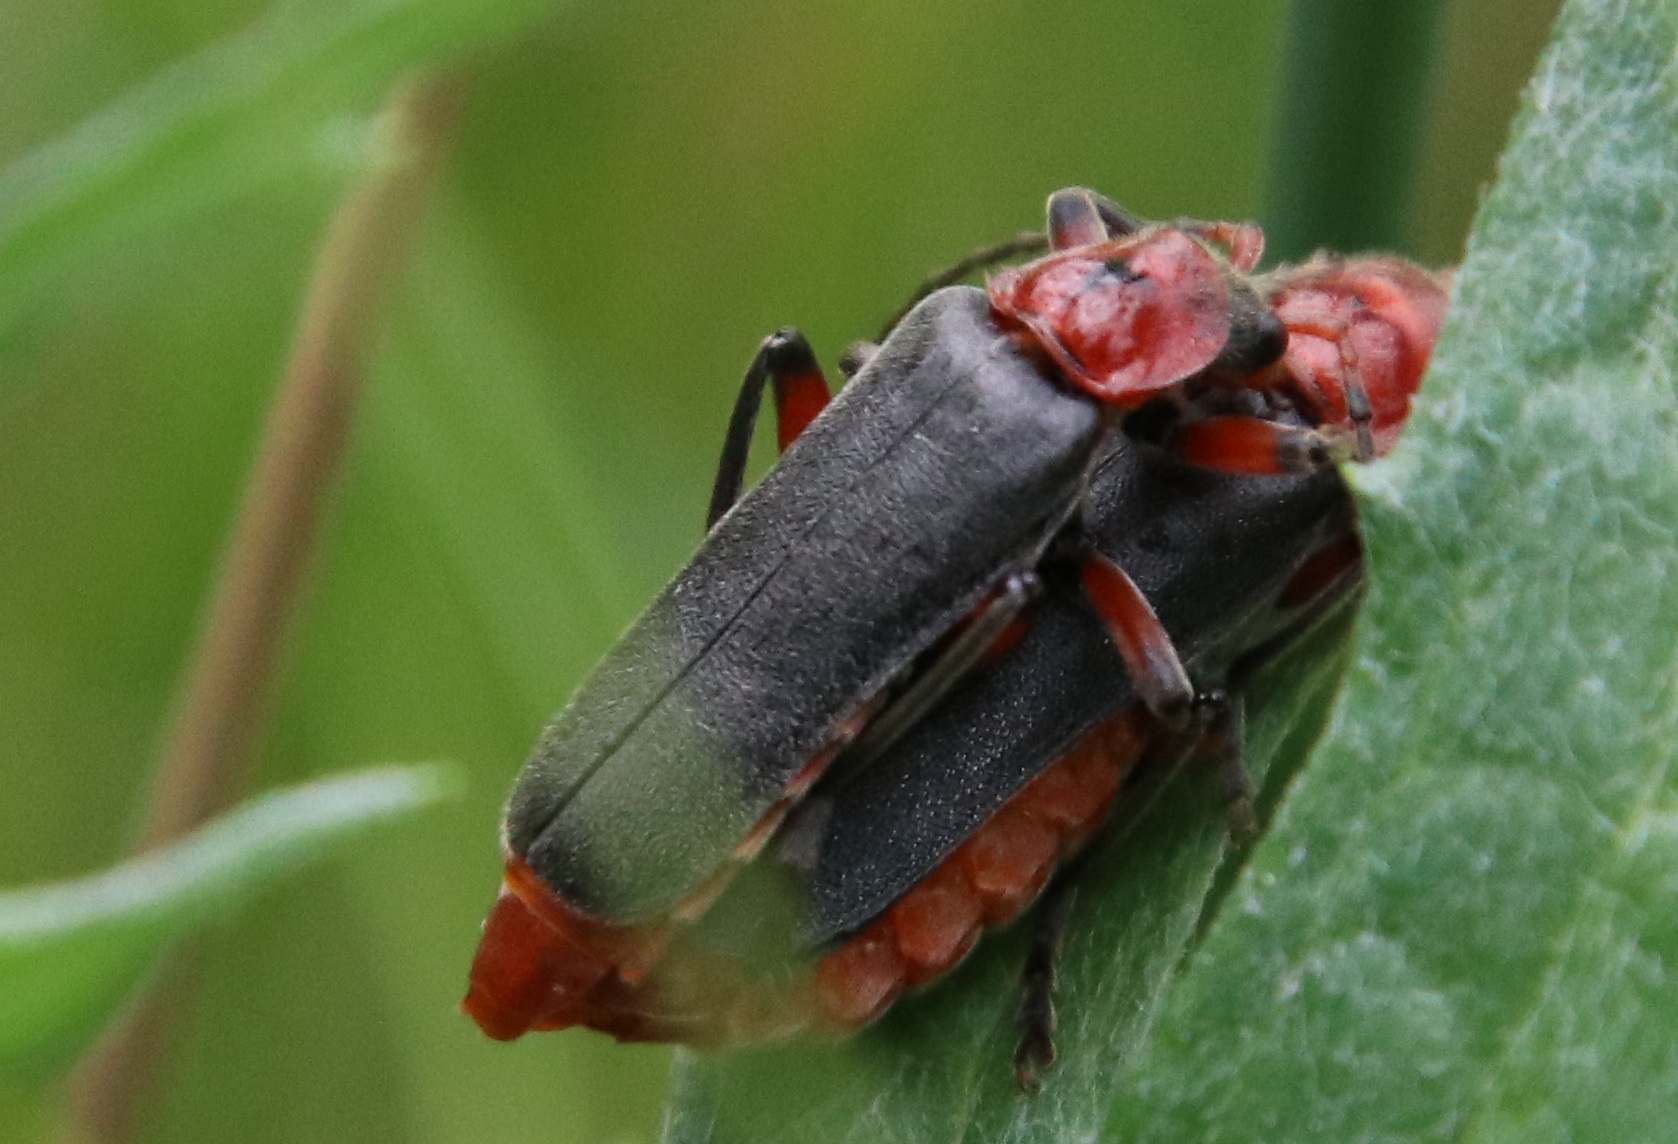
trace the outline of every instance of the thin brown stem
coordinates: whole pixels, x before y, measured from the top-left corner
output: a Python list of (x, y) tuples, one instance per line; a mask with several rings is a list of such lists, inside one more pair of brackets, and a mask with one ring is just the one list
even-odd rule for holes
[[(376, 154), (341, 204), (316, 263), (286, 373), (276, 393), (194, 655), (182, 681), (179, 704), (154, 780), (136, 849), (150, 850), (177, 839), (222, 809), (241, 789), (275, 689), (281, 655), (348, 445), (366, 357), (383, 305), (420, 223), (428, 190), (446, 158), (463, 112), (467, 85), (462, 75), (428, 77), (397, 88), (386, 107)], [(71, 1079), (70, 1114), (88, 1139), (115, 1144), (133, 1139), (139, 1111), (166, 1049), (170, 1025), (193, 993), (192, 956), (184, 956), (163, 975), (164, 989), (154, 991), (111, 1028)]]

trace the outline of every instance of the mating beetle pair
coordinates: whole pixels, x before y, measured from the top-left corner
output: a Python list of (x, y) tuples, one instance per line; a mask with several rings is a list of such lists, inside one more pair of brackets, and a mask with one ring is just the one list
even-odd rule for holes
[[(1050, 198), (1048, 256), (994, 276), (987, 291), (950, 287), (922, 300), (883, 341), (849, 356), (857, 373), (833, 401), (808, 346), (791, 330), (768, 339), (749, 370), (725, 442), (706, 541), (544, 732), (507, 808), (503, 891), (487, 923), (465, 1008), (492, 1037), (584, 1024), (626, 1038), (727, 1044), (814, 1027), (850, 1028), (877, 1017), (898, 993), (951, 969), (984, 930), (1018, 915), (1099, 826), (1129, 772), (1200, 746), (1223, 756), (1235, 820), (1248, 808), (1238, 758), (1240, 685), (1249, 670), (1352, 592), (1361, 568), (1350, 503), (1330, 461), (1379, 453), (1399, 431), (1443, 315), (1444, 295), (1427, 275), (1395, 260), (1319, 261), (1254, 278), (1263, 238), (1254, 227), (1198, 223), (1146, 226), (1095, 194), (1074, 188)], [(755, 490), (735, 504), (763, 386), (773, 386), (784, 457)], [(1034, 967), (1021, 1075), (1048, 1060), (1046, 970)], [(753, 890), (766, 882), (791, 887), (776, 907)]]

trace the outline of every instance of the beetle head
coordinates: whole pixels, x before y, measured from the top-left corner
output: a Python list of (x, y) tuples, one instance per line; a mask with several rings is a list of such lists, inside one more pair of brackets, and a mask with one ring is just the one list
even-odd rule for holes
[(1281, 269), (1266, 282), (1270, 305), (1288, 332), (1283, 385), (1320, 425), (1349, 430), (1355, 427), (1348, 406), (1348, 380), (1360, 385), (1367, 396), (1375, 456), (1388, 451), (1401, 431), (1438, 336), (1449, 298), (1440, 279), (1403, 260), (1380, 257), (1345, 260), (1319, 255), (1299, 267)]

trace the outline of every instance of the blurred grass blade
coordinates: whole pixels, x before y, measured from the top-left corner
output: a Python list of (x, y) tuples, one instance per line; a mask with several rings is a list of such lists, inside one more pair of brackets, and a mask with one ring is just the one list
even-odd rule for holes
[[(644, 601), (631, 594), (624, 557), (585, 459), (579, 410), (564, 407), (570, 387), (555, 379), (576, 377), (579, 368), (552, 350), (510, 290), (487, 242), (454, 212), (440, 211), (403, 302), (403, 320), (390, 337), (369, 402), (367, 436), (401, 465), (399, 480), (429, 512), (441, 542), (434, 559), (454, 569), (504, 672), (502, 687), (534, 712), (546, 714), (555, 694), (590, 666), (589, 656), (554, 647), (553, 630), (584, 628), (582, 617), (605, 617), (599, 630), (576, 640), (582, 647), (600, 647)], [(538, 584), (568, 584), (563, 598), (531, 591)], [(537, 622), (539, 613), (558, 608), (550, 622)], [(548, 412), (554, 401), (561, 403), (562, 417)]]
[[(284, 173), (318, 162), (323, 127), (335, 114), (368, 108), (401, 72), (444, 59), (509, 31), (552, 5), (546, 0), (345, 0), (279, 4), (247, 29), (171, 66), (56, 140), (26, 155), (0, 175), (0, 338), (29, 310), (42, 304), (38, 294), (101, 250)], [(360, 153), (345, 147), (346, 161)]]
[[(1373, 590), (1350, 687), (1333, 732), (1178, 981), (1171, 980), (1213, 879), (1218, 842), (1211, 793), (1181, 782), (1116, 854), (1074, 921), (1061, 998), (1063, 1059), (1036, 1100), (1009, 1091), (1009, 1015), (1019, 942), (1005, 942), (850, 1046), (681, 1060), (666, 1126), (670, 1141), (1233, 1140), (1668, 1140), (1678, 1063), (1678, 999), (1668, 981), (1678, 953), (1670, 890), (1678, 881), (1678, 793), (1669, 774), (1678, 730), (1672, 683), (1678, 655), (1678, 401), (1672, 365), (1678, 355), (1678, 11), (1659, 0), (1573, 0), (1532, 86), (1499, 180), (1480, 217), (1426, 401), (1398, 457), (1366, 475)], [(1296, 656), (1297, 694), (1268, 702), (1256, 752), (1285, 764), (1305, 746), (1336, 671), (1330, 646)]]
[(1347, 252), (1410, 249), (1407, 221), (1428, 121), (1427, 103), (1447, 6), (1444, 0), (1291, 0), (1264, 213), (1268, 250), (1273, 257), (1294, 261), (1321, 247)]
[(459, 783), (453, 772), (437, 766), (370, 770), (256, 798), (168, 849), (143, 856), (105, 872), (66, 883), (0, 894), (0, 1071), (36, 1074), (67, 1060), (97, 1031), (169, 944), (283, 875), (321, 857), (330, 845), (381, 822), (402, 817), (450, 793)]

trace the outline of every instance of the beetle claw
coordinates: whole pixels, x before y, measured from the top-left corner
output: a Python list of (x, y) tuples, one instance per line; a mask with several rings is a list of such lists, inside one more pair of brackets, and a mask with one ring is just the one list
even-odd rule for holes
[(1028, 1096), (1036, 1096), (1042, 1089), (1041, 1073), (1053, 1064), (1057, 1056), (1051, 1033), (1046, 1030), (1025, 1033), (1014, 1057), (1014, 1074), (1016, 1085), (1022, 1093)]

